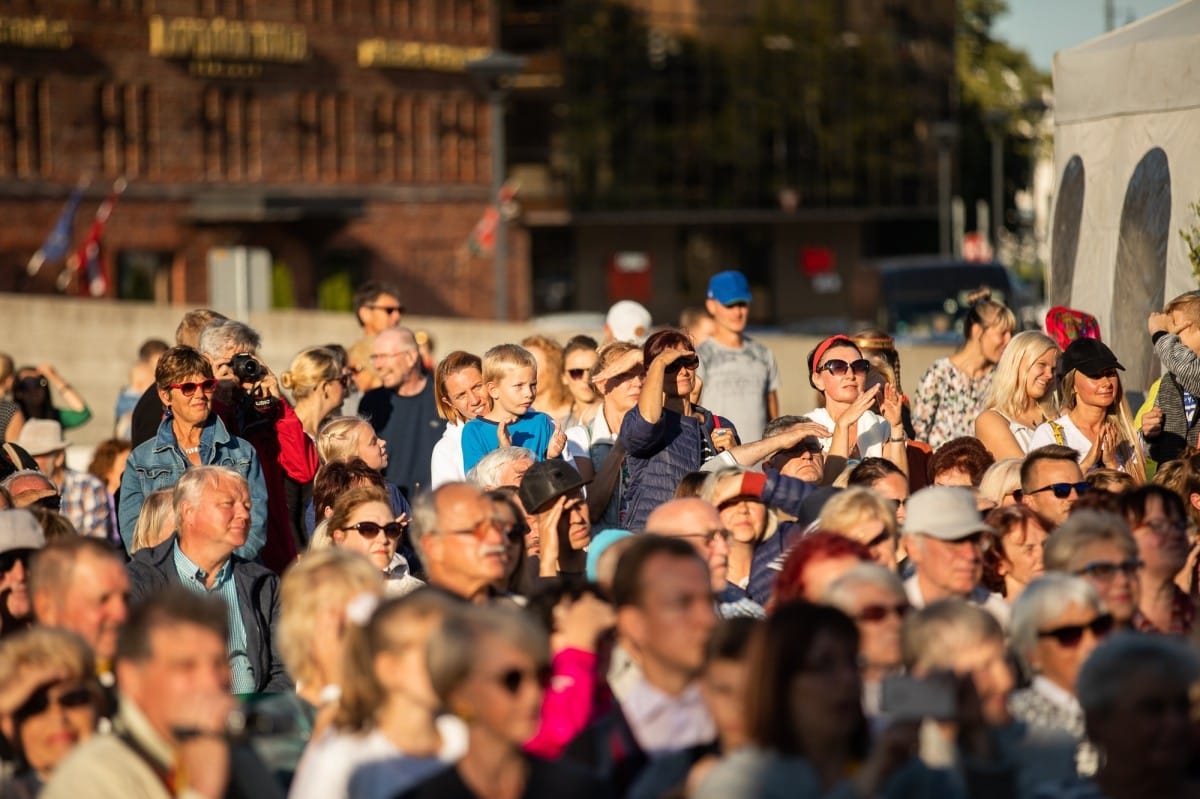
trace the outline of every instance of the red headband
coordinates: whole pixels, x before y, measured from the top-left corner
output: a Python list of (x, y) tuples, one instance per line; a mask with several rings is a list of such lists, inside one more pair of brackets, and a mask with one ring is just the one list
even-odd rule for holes
[(819, 368), (821, 359), (826, 352), (831, 348), (836, 345), (842, 344), (857, 349), (857, 347), (851, 339), (843, 334), (837, 334), (822, 341), (814, 351), (812, 366), (813, 371)]

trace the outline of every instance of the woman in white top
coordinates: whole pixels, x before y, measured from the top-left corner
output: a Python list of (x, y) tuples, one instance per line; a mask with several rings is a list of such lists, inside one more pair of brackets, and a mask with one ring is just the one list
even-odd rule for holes
[(299, 763), (289, 795), (290, 799), (346, 799), (353, 778), (355, 797), (391, 797), (455, 763), (467, 751), (466, 725), (451, 716), (437, 716), (438, 704), (425, 658), (426, 643), (445, 618), (456, 612), (454, 600), (437, 591), (423, 591), (401, 598), (387, 600), (374, 609), (373, 597), (366, 595), (354, 599), (347, 609), (346, 653), (341, 693), (330, 729), (313, 739)]
[(1010, 458), (1022, 458), (1030, 450), (1029, 443), (1037, 426), (1059, 414), (1055, 400), (1055, 371), (1061, 351), (1053, 340), (1039, 331), (1025, 331), (1013, 337), (997, 364), (985, 403), (986, 409), (974, 420), (974, 434), (998, 461)]
[(454, 351), (441, 360), (436, 367), (434, 378), (436, 408), (439, 416), (447, 422), (443, 435), (433, 448), (431, 460), (431, 490), (447, 482), (460, 482), (465, 480), (461, 439), (464, 424), (491, 409), (491, 399), (483, 384), (481, 360), (479, 356), (462, 351)]
[[(835, 430), (831, 438), (819, 439), (829, 456), (855, 462), (866, 457), (884, 457), (907, 473), (907, 457), (906, 442), (901, 420), (901, 400), (891, 385), (877, 386), (864, 390), (869, 363), (850, 339), (843, 335), (834, 335), (822, 341), (807, 357), (811, 384), (823, 397), (823, 406), (805, 414), (811, 421)], [(878, 402), (882, 415), (870, 409)]]
[(1124, 369), (1110, 349), (1098, 340), (1082, 337), (1072, 342), (1063, 354), (1061, 361), (1061, 389), (1063, 415), (1038, 427), (1031, 438), (1030, 449), (1057, 443), (1071, 447), (1079, 453), (1079, 463), (1085, 474), (1095, 467), (1117, 469), (1130, 475), (1139, 485), (1145, 481), (1145, 462), (1140, 442), (1123, 391), (1118, 371)]

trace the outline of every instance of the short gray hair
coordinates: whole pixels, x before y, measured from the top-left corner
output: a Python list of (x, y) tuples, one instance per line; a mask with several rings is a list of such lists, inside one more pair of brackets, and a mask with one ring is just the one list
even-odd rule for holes
[(200, 335), (197, 348), (204, 356), (213, 359), (223, 354), (225, 350), (231, 346), (235, 346), (243, 351), (256, 352), (261, 345), (261, 337), (259, 333), (244, 323), (234, 320), (215, 320), (207, 325)]
[(443, 704), (453, 708), (452, 696), (471, 675), (489, 638), (497, 638), (525, 653), (539, 666), (547, 666), (550, 657), (547, 634), (528, 616), (516, 607), (466, 605), (458, 612), (448, 615), (433, 633), (427, 645), (427, 661), (433, 688)]
[(1014, 603), (1010, 625), (1010, 636), (1014, 651), (1028, 663), (1030, 654), (1036, 647), (1041, 626), (1059, 617), (1073, 605), (1088, 607), (1097, 612), (1103, 611), (1103, 604), (1094, 586), (1085, 579), (1068, 574), (1052, 572), (1043, 575), (1030, 582)]
[(855, 595), (858, 589), (865, 586), (874, 586), (888, 591), (898, 597), (906, 599), (906, 593), (902, 582), (894, 572), (877, 563), (860, 563), (846, 572), (828, 587), (822, 599), (825, 604), (829, 604), (851, 615), (855, 609)]
[(763, 439), (780, 435), (799, 424), (809, 423), (813, 420), (806, 416), (784, 415), (771, 420), (766, 425), (763, 430), (762, 437)]
[(1127, 558), (1137, 558), (1138, 549), (1127, 522), (1116, 514), (1086, 509), (1074, 512), (1048, 536), (1044, 546), (1044, 567), (1047, 572), (1057, 572), (1070, 571), (1071, 560), (1082, 547), (1099, 542), (1113, 543), (1121, 549)]
[(728, 477), (741, 476), (751, 471), (750, 467), (740, 464), (733, 464), (719, 467), (708, 473), (700, 488), (699, 498), (711, 503), (721, 482)]
[(1113, 636), (1096, 648), (1079, 671), (1076, 687), (1077, 697), (1086, 714), (1104, 713), (1112, 709), (1120, 697), (1128, 691), (1130, 677), (1140, 673), (1152, 673), (1157, 680), (1175, 684), (1185, 690), (1200, 678), (1200, 658), (1187, 642), (1170, 636), (1121, 633)]
[(480, 459), (472, 469), (467, 473), (466, 478), (468, 482), (485, 489), (490, 489), (500, 486), (500, 472), (507, 465), (520, 460), (529, 460), (535, 463), (538, 459), (535, 453), (525, 447), (509, 446), (493, 450)]
[(1004, 642), (1005, 636), (1000, 624), (990, 613), (975, 605), (959, 599), (949, 599), (936, 602), (906, 617), (902, 632), (902, 653), (905, 666), (910, 671), (949, 668), (951, 661), (950, 655), (965, 647), (991, 640)]
[(424, 543), (428, 537), (439, 533), (439, 522), (438, 499), (448, 490), (465, 487), (481, 496), (483, 492), (476, 484), (465, 482), (448, 482), (431, 491), (421, 491), (411, 502), (411, 514), (412, 518), (408, 531), (410, 540), (419, 557), (426, 558)]
[(179, 522), (182, 503), (196, 504), (205, 490), (213, 488), (223, 480), (231, 479), (240, 483), (249, 490), (249, 484), (244, 476), (230, 467), (215, 465), (206, 465), (187, 469), (175, 485), (172, 497), (172, 504)]

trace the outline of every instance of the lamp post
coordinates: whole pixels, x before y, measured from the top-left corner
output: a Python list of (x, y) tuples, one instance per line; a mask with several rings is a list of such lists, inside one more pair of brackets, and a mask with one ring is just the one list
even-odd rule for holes
[(958, 125), (950, 121), (939, 121), (931, 127), (938, 150), (938, 201), (939, 241), (940, 255), (949, 256), (953, 250), (951, 227), (951, 153), (958, 136)]
[(999, 254), (1001, 229), (1004, 221), (1003, 208), (1004, 197), (1003, 188), (1003, 146), (1008, 126), (1012, 116), (1011, 112), (1003, 109), (993, 109), (986, 112), (984, 116), (991, 145), (991, 203), (993, 251)]
[(498, 215), (495, 236), (494, 259), (494, 315), (499, 321), (508, 318), (508, 295), (507, 232), (500, 197), (506, 174), (505, 135), (505, 105), (508, 94), (507, 80), (524, 70), (526, 59), (500, 50), (494, 50), (488, 56), (468, 62), (465, 68), (489, 98), (490, 140), (492, 157), (490, 202), (494, 204)]

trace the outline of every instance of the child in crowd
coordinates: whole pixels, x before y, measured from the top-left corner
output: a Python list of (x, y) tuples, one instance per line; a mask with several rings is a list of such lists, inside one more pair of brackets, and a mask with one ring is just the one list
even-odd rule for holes
[(483, 378), (486, 389), (493, 401), (492, 410), (466, 423), (462, 436), (464, 470), (469, 471), (487, 453), (503, 445), (524, 447), (534, 452), (540, 460), (561, 457), (567, 438), (548, 414), (530, 410), (536, 392), (537, 378), (536, 360), (531, 352), (515, 344), (503, 344), (486, 351), (483, 360)]

